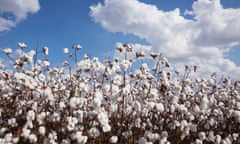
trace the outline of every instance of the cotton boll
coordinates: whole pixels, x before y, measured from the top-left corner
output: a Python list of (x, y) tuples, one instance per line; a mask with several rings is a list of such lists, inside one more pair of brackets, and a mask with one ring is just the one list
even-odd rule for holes
[(100, 131), (95, 127), (91, 128), (88, 132), (89, 136), (93, 138), (96, 138), (100, 136)]
[(210, 142), (214, 142), (215, 140), (214, 132), (212, 131), (210, 131), (208, 135), (208, 138), (207, 138)]
[(7, 48), (3, 49), (3, 52), (7, 55), (11, 55), (12, 53), (12, 49), (10, 48)]
[(71, 140), (69, 139), (63, 139), (60, 144), (71, 144)]
[(51, 88), (50, 87), (46, 87), (48, 88), (43, 89), (41, 93), (41, 94), (45, 99), (46, 97), (48, 101), (53, 102), (55, 100), (53, 95), (52, 92)]
[(181, 105), (177, 104), (176, 105), (176, 109), (181, 113), (182, 113), (186, 114), (188, 111), (188, 110), (184, 105), (180, 104)]
[(239, 137), (239, 133), (233, 133), (232, 136), (234, 141), (236, 141)]
[(208, 96), (204, 96), (201, 101), (201, 109), (205, 110), (208, 109), (209, 105), (209, 101), (207, 97)]
[(84, 112), (83, 110), (79, 109), (75, 110), (73, 112), (74, 115), (77, 119), (79, 123), (82, 123), (83, 122)]
[(216, 144), (220, 144), (222, 140), (221, 136), (220, 135), (216, 135), (215, 138), (215, 140)]
[(138, 112), (140, 112), (142, 110), (142, 106), (140, 102), (139, 101), (135, 101), (133, 105), (134, 110)]
[(71, 117), (67, 117), (68, 125), (67, 124), (67, 129), (70, 131), (74, 130), (75, 126), (78, 122), (77, 118), (73, 117), (69, 116)]
[(8, 129), (9, 128), (3, 127), (1, 128), (0, 129), (0, 136), (2, 136)]
[(97, 117), (102, 126), (102, 130), (105, 132), (109, 132), (111, 129), (111, 127), (108, 123), (108, 117), (107, 112), (100, 112)]
[(203, 141), (199, 139), (196, 139), (195, 144), (203, 144)]
[(85, 84), (87, 83), (81, 82), (79, 84), (79, 90), (84, 92), (88, 92), (89, 90), (87, 85)]
[(28, 140), (29, 138), (30, 143), (36, 143), (37, 141), (37, 136), (34, 134), (30, 134)]
[(103, 93), (106, 93), (108, 95), (111, 89), (111, 85), (110, 84), (107, 84), (103, 85)]
[(41, 112), (41, 113), (37, 115), (37, 120), (39, 124), (39, 125), (43, 124), (44, 120), (45, 119), (47, 115), (46, 112)]
[(95, 92), (95, 96), (93, 102), (94, 107), (97, 109), (101, 106), (103, 98), (103, 96), (101, 92), (100, 91), (96, 91), (98, 92)]
[(118, 136), (112, 136), (109, 141), (111, 143), (117, 143), (118, 139)]
[(209, 130), (210, 128), (210, 127), (209, 123), (205, 123), (204, 126), (205, 129)]
[(129, 60), (123, 60), (121, 64), (121, 67), (123, 71), (125, 71), (130, 67), (131, 67), (132, 64), (131, 63)]
[(64, 54), (68, 54), (69, 53), (69, 49), (68, 48), (64, 48), (63, 51)]
[(83, 144), (87, 143), (88, 137), (87, 136), (83, 136), (81, 131), (76, 132), (73, 136), (73, 139), (76, 139), (79, 144)]
[(149, 70), (148, 65), (145, 63), (143, 63), (141, 67), (142, 68), (140, 68), (143, 73), (147, 73)]
[(47, 142), (43, 144), (49, 144), (47, 143), (54, 144), (58, 144), (55, 140), (51, 139)]
[(215, 80), (211, 78), (207, 80), (207, 85), (212, 86), (216, 85), (215, 84)]
[(184, 129), (188, 124), (189, 123), (185, 120), (183, 120), (180, 122), (181, 124), (180, 128), (183, 132), (184, 130)]
[(151, 88), (150, 91), (151, 96), (152, 94), (153, 99), (157, 99), (159, 95), (159, 93), (157, 89), (155, 88)]
[(164, 112), (164, 107), (162, 103), (156, 103), (155, 106), (157, 111), (160, 112)]
[(214, 126), (216, 122), (213, 118), (210, 118), (208, 121), (208, 122), (210, 126)]
[(127, 95), (131, 93), (130, 89), (131, 91), (131, 89), (129, 84), (126, 85), (126, 86), (122, 88), (122, 91), (124, 95)]
[(32, 121), (35, 120), (35, 112), (32, 110), (31, 110), (27, 112), (27, 119), (28, 121)]
[(113, 62), (112, 71), (118, 73), (122, 70), (121, 69), (120, 66), (118, 62)]
[(150, 131), (145, 131), (144, 136), (146, 138), (153, 142), (159, 139), (160, 138), (159, 134), (155, 133), (153, 133)]
[(169, 79), (168, 81), (167, 73), (164, 71), (162, 71), (161, 74), (162, 84), (168, 87), (169, 85), (170, 87)]
[(80, 99), (77, 97), (73, 97), (71, 98), (69, 103), (71, 108), (74, 108), (80, 103)]
[(102, 128), (103, 132), (107, 132), (111, 131), (111, 126), (109, 124), (105, 124), (105, 126), (104, 124)]
[(155, 106), (155, 102), (151, 102), (151, 101), (147, 103), (147, 109), (150, 110), (154, 108)]
[(190, 128), (191, 127), (187, 126), (185, 127), (183, 132), (185, 136), (188, 136), (190, 133)]
[(51, 116), (51, 121), (56, 122), (60, 121), (61, 117), (59, 112), (54, 112)]
[(173, 104), (177, 104), (179, 100), (179, 97), (174, 95), (174, 97), (173, 95), (170, 99), (170, 103)]
[(98, 58), (96, 57), (94, 57), (92, 61), (92, 67), (97, 71), (103, 70), (104, 69), (104, 65), (100, 63)]
[(66, 106), (64, 101), (60, 101), (59, 104), (60, 111), (61, 110), (63, 110)]
[[(57, 134), (55, 131), (52, 131), (52, 132), (48, 134), (48, 137), (50, 140), (51, 141), (54, 143), (57, 143), (54, 141), (58, 139)], [(50, 143), (51, 143), (51, 142), (50, 141)]]
[(141, 119), (139, 118), (137, 118), (134, 123), (134, 126), (138, 128), (141, 128)]
[(240, 122), (240, 111), (236, 110), (232, 113), (232, 116), (237, 120), (235, 121)]
[(21, 136), (22, 136), (27, 139), (29, 136), (31, 132), (29, 129), (25, 128), (23, 128), (22, 131)]
[(99, 121), (102, 125), (108, 124), (108, 117), (107, 112), (100, 112), (97, 117)]
[(10, 118), (12, 119), (8, 119), (8, 125), (11, 125), (11, 127), (15, 127), (19, 125), (18, 124), (16, 121), (16, 118)]
[(50, 66), (50, 62), (48, 60), (44, 60), (43, 63), (44, 68), (45, 67), (49, 67)]
[(138, 142), (138, 144), (147, 144), (147, 139), (143, 137), (141, 137)]
[(46, 132), (46, 128), (44, 126), (40, 126), (38, 130), (40, 134), (44, 136)]
[(228, 137), (227, 137), (221, 141), (221, 144), (232, 144), (232, 142), (230, 138)]
[(5, 142), (7, 143), (11, 143), (13, 136), (13, 134), (11, 133), (7, 133), (4, 138)]
[(116, 86), (120, 86), (122, 83), (123, 79), (121, 75), (118, 75), (114, 76), (113, 80), (113, 84), (118, 85)]

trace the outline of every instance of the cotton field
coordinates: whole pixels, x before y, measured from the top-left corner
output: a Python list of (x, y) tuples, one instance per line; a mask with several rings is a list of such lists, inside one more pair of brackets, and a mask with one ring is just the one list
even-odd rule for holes
[[(226, 77), (218, 78), (216, 72), (209, 76), (209, 79), (201, 78), (191, 78), (191, 73), (197, 73), (197, 66), (184, 66), (185, 73), (181, 74), (172, 70), (167, 58), (160, 54), (152, 53), (149, 56), (155, 64), (150, 68), (147, 63), (142, 62), (139, 66), (133, 67), (133, 64), (140, 61), (146, 57), (145, 52), (136, 52), (135, 59), (131, 59), (127, 56), (134, 51), (130, 44), (125, 44), (116, 48), (120, 53), (122, 58), (106, 59), (102, 62), (96, 57), (85, 55), (81, 58), (76, 57), (82, 48), (81, 45), (75, 45), (70, 49), (64, 47), (63, 52), (67, 55), (61, 67), (51, 67), (51, 62), (47, 59), (48, 51), (48, 47), (43, 47), (39, 52), (39, 49), (29, 51), (25, 43), (19, 43), (20, 53), (18, 57), (13, 57), (13, 50), (8, 48), (2, 51), (13, 65), (12, 68), (6, 68), (1, 62), (0, 77), (0, 144), (23, 143), (64, 144), (79, 143), (77, 144), (92, 143), (120, 143), (124, 144), (128, 143), (145, 144), (174, 144), (179, 143), (200, 144), (204, 143), (229, 144), (240, 143), (240, 81), (234, 81)], [(45, 58), (38, 59), (40, 56)]]

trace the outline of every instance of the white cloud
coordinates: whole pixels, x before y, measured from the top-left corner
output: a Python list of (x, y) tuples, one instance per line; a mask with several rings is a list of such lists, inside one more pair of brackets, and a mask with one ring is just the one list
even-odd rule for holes
[[(37, 0), (0, 0), (0, 31), (4, 31), (9, 30), (13, 27), (17, 25), (16, 24), (25, 19), (26, 19), (28, 14), (32, 13), (36, 13), (40, 8), (39, 1)], [(8, 16), (3, 16), (6, 15)]]
[(240, 44), (240, 33), (236, 31), (240, 29), (240, 9), (234, 9), (232, 8), (224, 9), (219, 0), (199, 0), (194, 2), (192, 6), (192, 10), (186, 10), (184, 14), (192, 14), (193, 19), (186, 19), (184, 16), (180, 15), (180, 9), (177, 8), (171, 11), (165, 11), (158, 9), (155, 5), (146, 4), (137, 0), (105, 0), (104, 4), (99, 3), (96, 5), (90, 7), (91, 11), (90, 14), (94, 21), (99, 23), (106, 29), (112, 32), (120, 32), (133, 34), (150, 42), (152, 47), (152, 51), (160, 52), (169, 58), (174, 66), (183, 68), (184, 64), (200, 65), (202, 73), (207, 73), (216, 72), (227, 75), (228, 73), (235, 74), (239, 76), (240, 70), (232, 61), (224, 57), (229, 50), (235, 46)]

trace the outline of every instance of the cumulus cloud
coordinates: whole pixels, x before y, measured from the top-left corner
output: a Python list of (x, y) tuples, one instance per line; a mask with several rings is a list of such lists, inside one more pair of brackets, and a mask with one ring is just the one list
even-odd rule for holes
[(13, 27), (17, 25), (16, 24), (23, 20), (27, 18), (28, 14), (32, 13), (36, 13), (40, 8), (39, 1), (37, 0), (0, 0), (0, 32), (3, 31), (9, 30)]
[[(193, 2), (191, 10), (185, 10), (185, 14), (181, 15), (179, 7), (170, 11), (164, 11), (159, 9), (154, 5), (144, 3), (137, 0), (105, 0), (104, 4), (99, 3), (90, 7), (91, 11), (90, 14), (94, 21), (101, 24), (102, 27), (112, 32), (120, 32), (132, 34), (146, 40), (151, 43), (152, 51), (162, 53), (170, 59), (173, 65), (177, 68), (181, 67), (181, 70), (185, 64), (198, 65), (202, 73), (206, 73), (217, 72), (225, 75), (236, 74), (235, 76), (240, 73), (240, 68), (236, 66), (233, 62), (225, 57), (226, 53), (235, 46), (240, 44), (240, 33), (235, 30), (240, 30), (240, 9), (235, 9), (231, 8), (225, 9), (221, 4), (220, 0), (200, 0)], [(184, 16), (186, 15), (192, 15), (193, 19), (188, 19)]]

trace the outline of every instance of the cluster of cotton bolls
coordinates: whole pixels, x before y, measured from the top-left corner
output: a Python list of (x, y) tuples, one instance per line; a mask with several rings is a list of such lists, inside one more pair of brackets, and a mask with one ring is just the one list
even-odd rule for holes
[(64, 144), (77, 143), (81, 144), (88, 143), (136, 143), (143, 144), (158, 143), (162, 144), (179, 143), (193, 143), (197, 144), (206, 143), (216, 143), (223, 144), (240, 143), (240, 81), (233, 81), (228, 78), (217, 79), (217, 73), (213, 73), (208, 79), (200, 78), (194, 79), (190, 77), (190, 72), (196, 72), (196, 66), (185, 66), (185, 74), (174, 73), (170, 66), (168, 59), (157, 53), (151, 53), (150, 56), (155, 64), (152, 69), (144, 62), (132, 69), (133, 63), (139, 59), (143, 60), (147, 55), (143, 52), (136, 52), (136, 59), (129, 59), (128, 54), (134, 52), (134, 48), (129, 44), (125, 44), (117, 48), (124, 59), (114, 58), (114, 60), (106, 59), (101, 63), (97, 57), (91, 58), (87, 55), (84, 55), (82, 60), (77, 61), (77, 53), (82, 47), (79, 45), (73, 45), (74, 53), (72, 54), (68, 48), (64, 48), (63, 52), (68, 55), (74, 61), (75, 65), (68, 61), (64, 61), (63, 67), (50, 67), (50, 62), (47, 58), (49, 48), (45, 47), (41, 50), (44, 55), (43, 60), (37, 60), (38, 51), (25, 52), (27, 46), (23, 43), (18, 43), (21, 50), (19, 58), (13, 59), (12, 55), (13, 51), (9, 48), (2, 50), (13, 63), (15, 69), (6, 69), (3, 65), (0, 70), (0, 143), (25, 143)]

